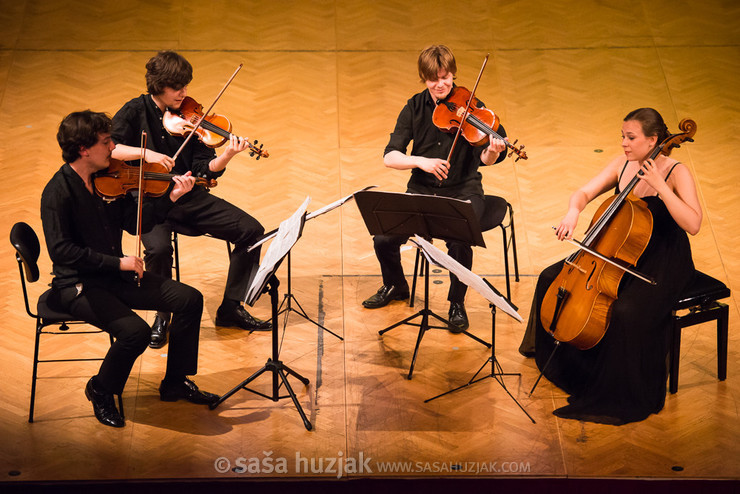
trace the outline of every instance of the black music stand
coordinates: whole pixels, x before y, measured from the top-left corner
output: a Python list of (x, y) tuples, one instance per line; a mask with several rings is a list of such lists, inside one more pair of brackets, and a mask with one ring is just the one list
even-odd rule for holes
[[(221, 403), (241, 389), (248, 391), (276, 402), (281, 399), (290, 397), (297, 409), (307, 430), (312, 430), (312, 425), (308, 419), (287, 379), (287, 375), (291, 375), (306, 385), (310, 384), (308, 380), (282, 363), (279, 359), (278, 337), (277, 328), (279, 295), (278, 290), (279, 282), (275, 274), (280, 264), (301, 235), (306, 216), (305, 209), (310, 199), (307, 199), (299, 209), (287, 220), (282, 223), (273, 242), (265, 255), (262, 263), (259, 268), (250, 279), (250, 286), (247, 292), (245, 302), (251, 306), (255, 303), (261, 294), (269, 291), (272, 309), (272, 354), (263, 367), (222, 396), (214, 403), (208, 406), (213, 410)], [(272, 373), (272, 396), (250, 389), (246, 386), (264, 373), (268, 371)], [(280, 396), (280, 388), (284, 385), (289, 395)]]
[[(375, 235), (418, 235), (423, 237), (462, 242), (485, 247), (478, 220), (470, 202), (446, 197), (415, 194), (374, 191), (362, 191), (355, 194), (355, 200), (370, 234)], [(407, 379), (411, 380), (421, 340), (428, 329), (449, 329), (449, 321), (429, 309), (429, 268), (428, 261), (425, 256), (424, 274), (425, 278), (424, 308), (414, 314), (378, 332), (381, 335), (401, 325), (419, 326), (419, 331)], [(490, 344), (465, 330), (463, 334), (490, 348)], [(446, 326), (433, 326), (428, 323), (430, 316), (442, 322)], [(421, 316), (421, 323), (410, 322)]]
[[(445, 268), (454, 273), (458, 278), (476, 291), (489, 301), (489, 305), (491, 309), (491, 355), (471, 378), (467, 383), (423, 401), (426, 403), (481, 381), (487, 378), (492, 378), (497, 381), (517, 405), (528, 417), (535, 424), (534, 420), (507, 388), (503, 380), (503, 376), (521, 376), (521, 373), (504, 373), (496, 357), (495, 350), (495, 318), (497, 305), (504, 312), (520, 322), (523, 322), (517, 311), (517, 307), (486, 280), (476, 275), (430, 243), (417, 236), (413, 241), (422, 251), (423, 255), (428, 261)], [(490, 361), (491, 369), (490, 373), (479, 378), (477, 377)]]

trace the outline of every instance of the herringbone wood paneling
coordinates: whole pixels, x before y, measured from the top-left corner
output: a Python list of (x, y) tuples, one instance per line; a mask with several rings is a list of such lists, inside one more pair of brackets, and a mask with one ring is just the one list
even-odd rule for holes
[[(738, 146), (739, 7), (719, 0), (700, 3), (634, 0), (626, 3), (540, 2), (429, 2), (413, 6), (403, 2), (310, 2), (103, 3), (22, 1), (2, 6), (0, 50), (0, 168), (7, 180), (0, 182), (0, 230), (7, 233), (15, 221), (28, 221), (40, 235), (39, 194), (62, 160), (54, 136), (63, 115), (86, 108), (113, 113), (126, 101), (144, 91), (144, 62), (159, 49), (179, 49), (196, 69), (189, 93), (207, 107), (239, 64), (244, 66), (213, 110), (231, 118), (234, 133), (261, 141), (271, 156), (260, 161), (240, 154), (212, 192), (245, 209), (271, 231), (310, 195), (312, 211), (370, 184), (387, 191), (404, 191), (408, 173), (384, 168), (381, 154), (405, 99), (424, 88), (416, 73), (417, 52), (427, 44), (444, 42), (457, 53), (459, 85), (472, 87), (486, 53), (491, 55), (476, 95), (498, 114), (510, 137), (525, 145), (530, 159), (515, 163), (510, 159), (483, 171), (486, 192), (504, 196), (514, 207), (522, 281), (512, 284), (512, 299), (526, 321), (538, 272), (572, 250), (553, 238), (552, 230), (566, 210), (568, 195), (619, 152), (620, 121), (629, 110), (648, 105), (661, 111), (672, 130), (686, 116), (698, 122), (696, 141), (673, 152), (694, 174), (704, 210), (703, 230), (691, 240), (696, 266), (740, 290), (737, 201), (738, 168), (733, 153)], [(24, 314), (16, 264), (9, 243), (0, 243), (0, 305), (3, 321), (0, 465), (10, 481), (281, 477), (337, 477), (318, 470), (318, 459), (371, 457), (372, 470), (348, 476), (605, 477), (671, 479), (740, 477), (737, 416), (738, 307), (735, 294), (730, 300), (729, 378), (718, 383), (713, 323), (684, 330), (678, 394), (668, 396), (664, 410), (642, 422), (617, 428), (556, 419), (551, 413), (567, 396), (545, 380), (528, 396), (539, 371), (516, 351), (525, 326), (499, 313), (496, 318), (496, 356), (506, 373), (505, 386), (537, 422), (532, 424), (497, 382), (491, 378), (426, 404), (424, 400), (467, 382), (491, 354), (474, 340), (436, 328), (423, 336), (413, 380), (406, 379), (418, 330), (404, 325), (379, 337), (377, 331), (418, 311), (400, 302), (373, 312), (360, 305), (381, 283), (371, 240), (355, 204), (351, 202), (308, 223), (292, 255), (292, 291), (309, 316), (344, 338), (343, 342), (292, 312), (280, 336), (281, 360), (311, 381), (308, 387), (289, 379), (315, 430), (306, 432), (290, 399), (274, 402), (241, 390), (216, 409), (158, 401), (157, 387), (165, 369), (167, 348), (146, 351), (136, 364), (123, 394), (127, 426), (119, 431), (101, 426), (95, 419), (82, 390), (96, 363), (48, 364), (42, 368), (35, 424), (26, 423), (33, 347), (33, 321)], [(221, 299), (228, 263), (224, 241), (180, 236), (182, 279), (205, 294), (197, 384), (223, 394), (260, 368), (271, 354), (270, 335), (214, 327), (215, 311)], [(487, 249), (475, 248), (474, 269), (504, 291), (500, 232), (485, 233)], [(106, 335), (48, 338), (43, 349), (47, 356), (104, 354)], [(473, 335), (491, 339), (491, 314), (486, 301), (472, 291), (466, 300)], [(218, 457), (236, 461), (287, 458), (287, 472), (215, 470)], [(446, 316), (447, 275), (440, 273), (432, 277), (430, 309)], [(52, 265), (42, 247), (41, 282), (31, 287), (32, 298), (44, 291)], [(270, 298), (264, 295), (249, 311), (269, 318)], [(253, 388), (270, 394), (271, 378), (263, 374)], [(279, 269), (281, 299), (287, 288), (287, 264)], [(406, 250), (402, 261), (410, 276), (415, 251)], [(583, 213), (578, 231), (584, 231), (596, 205)], [(393, 471), (380, 471), (378, 462), (397, 462)], [(134, 251), (133, 239), (126, 237), (126, 250)]]

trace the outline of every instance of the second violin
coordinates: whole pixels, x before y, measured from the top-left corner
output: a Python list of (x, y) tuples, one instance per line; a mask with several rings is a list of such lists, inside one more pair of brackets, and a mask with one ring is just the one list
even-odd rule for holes
[[(206, 146), (213, 148), (219, 147), (232, 137), (232, 125), (227, 117), (213, 113), (204, 117), (203, 106), (187, 95), (183, 101), (178, 113), (166, 111), (163, 118), (163, 125), (170, 134), (180, 136), (190, 134), (194, 128), (197, 136)], [(269, 157), (269, 153), (255, 139), (254, 143), (247, 141), (251, 156), (256, 156), (256, 159)], [(198, 127), (198, 121), (202, 118), (204, 119)]]

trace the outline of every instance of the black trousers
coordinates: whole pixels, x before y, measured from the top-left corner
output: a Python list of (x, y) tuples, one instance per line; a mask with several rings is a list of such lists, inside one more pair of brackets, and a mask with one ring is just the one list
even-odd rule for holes
[[(377, 235), (374, 238), (374, 247), (380, 266), (384, 285), (407, 285), (401, 262), (400, 247), (408, 241), (409, 236)], [(458, 242), (447, 242), (448, 255), (468, 269), (472, 269), (473, 254), (471, 245)], [(450, 287), (448, 293), (448, 301), (463, 303), (466, 295), (467, 285), (459, 281), (455, 275), (450, 272)], [(485, 208), (484, 196), (477, 194), (463, 196), (456, 196), (455, 199), (470, 200), (476, 215), (480, 221)]]
[(208, 234), (216, 238), (230, 242), (233, 246), (224, 293), (224, 300), (244, 301), (251, 273), (259, 266), (260, 248), (247, 253), (247, 248), (257, 241), (264, 232), (263, 226), (254, 218), (239, 208), (226, 201), (211, 194), (199, 186), (189, 194), (177, 201), (169, 213), (166, 222), (158, 225), (150, 232), (142, 236), (144, 247), (144, 258), (147, 272), (156, 273), (166, 278), (172, 278), (173, 249), (171, 241), (172, 231), (189, 235), (199, 235)]
[(197, 374), (197, 368), (200, 325), (203, 307), (203, 297), (199, 291), (185, 284), (147, 272), (142, 278), (140, 287), (130, 278), (115, 275), (83, 283), (81, 292), (75, 286), (51, 291), (48, 301), (49, 307), (64, 311), (111, 334), (115, 340), (103, 361), (96, 378), (99, 384), (111, 393), (118, 394), (122, 392), (135, 361), (147, 349), (151, 336), (151, 327), (132, 309), (147, 310), (161, 310), (173, 313), (167, 362), (166, 374), (174, 378)]

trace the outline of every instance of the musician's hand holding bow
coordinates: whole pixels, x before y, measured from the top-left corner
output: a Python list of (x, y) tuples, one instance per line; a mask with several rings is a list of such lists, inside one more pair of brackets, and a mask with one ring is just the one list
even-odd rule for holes
[(145, 158), (147, 162), (154, 163), (158, 163), (163, 165), (167, 167), (168, 171), (172, 171), (175, 165), (175, 161), (169, 156), (151, 150), (147, 150)]
[(138, 257), (134, 256), (125, 256), (120, 259), (120, 271), (134, 271), (137, 275), (140, 280), (143, 277), (144, 269), (144, 263), (142, 259)]
[(566, 215), (561, 221), (556, 230), (557, 239), (561, 240), (571, 239), (575, 230), (580, 212), (577, 208), (571, 208)]
[(416, 157), (419, 159), (417, 166), (425, 172), (433, 174), (437, 179), (441, 180), (446, 179), (448, 175), (449, 163), (445, 160), (437, 158), (430, 158)]

